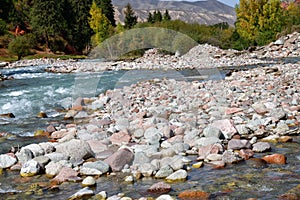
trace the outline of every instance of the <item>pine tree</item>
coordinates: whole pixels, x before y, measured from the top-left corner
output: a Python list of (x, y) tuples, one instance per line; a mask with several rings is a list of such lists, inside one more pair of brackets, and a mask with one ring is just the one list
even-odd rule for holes
[(150, 23), (154, 23), (153, 17), (151, 12), (149, 12), (148, 15), (147, 22)]
[(171, 16), (169, 14), (168, 10), (166, 10), (163, 16), (163, 21), (170, 21), (171, 20)]
[(90, 15), (89, 12), (92, 4), (92, 0), (87, 0), (83, 1), (79, 0), (67, 0), (64, 11), (64, 17), (66, 21), (67, 25), (67, 29), (66, 29), (64, 37), (72, 47), (74, 47), (76, 51), (81, 53), (84, 48), (90, 43), (90, 39), (92, 34), (92, 30), (89, 25), (89, 19)]
[(58, 0), (46, 0), (48, 1), (40, 0), (35, 0), (33, 7), (31, 11), (31, 24), (33, 28), (33, 30), (39, 34), (41, 34), (44, 38), (45, 39), (47, 48), (49, 48), (49, 36), (55, 36), (60, 35), (65, 28), (66, 28), (66, 24), (65, 20), (63, 16), (63, 9), (64, 1)]
[(103, 13), (107, 18), (110, 21), (111, 25), (115, 27), (116, 26), (116, 22), (114, 18), (114, 8), (112, 4), (111, 0), (95, 0), (96, 5), (100, 8), (101, 8)]
[(125, 18), (124, 22), (125, 24), (125, 28), (128, 29), (132, 28), (136, 23), (137, 25), (137, 16), (135, 16), (134, 12), (130, 4), (128, 3), (125, 8), (124, 12)]
[(154, 22), (161, 22), (162, 20), (162, 15), (160, 11), (158, 9), (156, 12), (155, 10), (153, 16)]

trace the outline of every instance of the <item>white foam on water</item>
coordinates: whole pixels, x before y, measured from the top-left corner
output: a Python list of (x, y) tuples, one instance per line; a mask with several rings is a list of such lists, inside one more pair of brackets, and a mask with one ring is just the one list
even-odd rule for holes
[(29, 91), (24, 90), (22, 91), (13, 91), (6, 95), (9, 95), (7, 96), (17, 97), (22, 95), (27, 92)]
[(60, 87), (54, 91), (57, 93), (62, 94), (68, 94), (70, 91), (68, 88)]

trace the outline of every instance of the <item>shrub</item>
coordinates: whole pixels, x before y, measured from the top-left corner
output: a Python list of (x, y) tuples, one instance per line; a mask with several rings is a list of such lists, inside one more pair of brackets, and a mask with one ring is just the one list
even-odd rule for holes
[(19, 60), (24, 56), (32, 54), (30, 50), (31, 48), (30, 42), (26, 36), (17, 36), (14, 40), (10, 42), (8, 46), (9, 52), (13, 54), (18, 56), (18, 60)]
[(0, 35), (2, 35), (6, 34), (7, 30), (6, 22), (4, 20), (0, 19)]

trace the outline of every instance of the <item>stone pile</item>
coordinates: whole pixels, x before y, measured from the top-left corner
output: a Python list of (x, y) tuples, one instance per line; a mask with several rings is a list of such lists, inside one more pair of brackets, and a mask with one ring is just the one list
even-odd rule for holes
[[(50, 178), (53, 185), (68, 181), (82, 181), (83, 186), (96, 184), (92, 178), (82, 179), (89, 176), (97, 177), (122, 172), (128, 174), (124, 181), (133, 182), (142, 177), (153, 177), (168, 181), (184, 181), (188, 179), (188, 172), (191, 167), (199, 168), (206, 165), (216, 168), (224, 168), (227, 164), (238, 163), (243, 160), (250, 160), (263, 166), (269, 164), (283, 164), (287, 163), (285, 155), (270, 153), (266, 156), (260, 157), (258, 153), (271, 151), (270, 143), (275, 141), (288, 142), (292, 141), (291, 135), (299, 135), (300, 107), (300, 64), (286, 64), (265, 68), (259, 68), (246, 71), (235, 72), (229, 77), (222, 81), (186, 82), (156, 79), (139, 83), (120, 89), (109, 90), (104, 94), (88, 99), (79, 98), (67, 113), (66, 118), (75, 120), (76, 124), (61, 125), (57, 127), (49, 126), (46, 131), (50, 134), (51, 142), (32, 144), (22, 147), (18, 152), (0, 155), (0, 168), (15, 170), (20, 170), (21, 176), (32, 176), (43, 173)], [(94, 195), (89, 188), (84, 188), (83, 194)], [(253, 154), (257, 154), (256, 158), (252, 160)], [(195, 160), (188, 157), (195, 155)]]

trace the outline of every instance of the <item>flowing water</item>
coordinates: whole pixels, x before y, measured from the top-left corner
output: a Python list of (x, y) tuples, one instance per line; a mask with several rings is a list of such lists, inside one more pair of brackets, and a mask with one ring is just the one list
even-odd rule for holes
[[(30, 143), (46, 141), (46, 138), (39, 138), (33, 137), (35, 130), (44, 129), (50, 124), (58, 125), (62, 122), (64, 114), (62, 110), (69, 107), (80, 91), (78, 83), (89, 82), (94, 86), (89, 95), (95, 96), (106, 90), (121, 87), (142, 80), (157, 78), (173, 78), (179, 80), (193, 80), (202, 79), (207, 75), (215, 79), (224, 77), (224, 72), (212, 71), (206, 72), (202, 71), (194, 78), (195, 71), (188, 70), (179, 72), (173, 70), (155, 71), (147, 70), (125, 71), (109, 71), (101, 73), (61, 74), (56, 74), (44, 72), (46, 65), (11, 69), (0, 69), (0, 73), (8, 76), (12, 75), (14, 80), (0, 82), (0, 114), (13, 113), (15, 118), (0, 117), (0, 132), (9, 134), (5, 137), (0, 138), (0, 154), (8, 152), (11, 146), (22, 146)], [(271, 151), (287, 155), (288, 165), (269, 165), (258, 167), (253, 166), (247, 161), (237, 165), (232, 165), (220, 170), (216, 170), (207, 165), (200, 169), (192, 169), (189, 173), (188, 181), (171, 184), (173, 190), (169, 193), (175, 196), (181, 191), (190, 189), (206, 191), (212, 193), (212, 199), (244, 199), (248, 198), (273, 199), (300, 185), (300, 137), (296, 136), (293, 143), (279, 144), (273, 144)], [(5, 171), (0, 177), (0, 194), (3, 193), (0, 199), (65, 199), (80, 189), (80, 183), (66, 183), (61, 185), (59, 190), (50, 191), (43, 188), (28, 191), (30, 187), (35, 187), (32, 183), (37, 182), (41, 185), (47, 185), (49, 179), (44, 176), (39, 176), (28, 179), (20, 177), (18, 173)], [(143, 196), (154, 196), (147, 193), (147, 189), (154, 183), (160, 181), (153, 179), (143, 179), (131, 184), (123, 183), (123, 176), (108, 176), (97, 179), (97, 185), (94, 189), (96, 193), (102, 191), (107, 191), (110, 196), (122, 192), (131, 197), (136, 198)], [(46, 113), (48, 118), (38, 118), (37, 114), (42, 111)], [(83, 89), (90, 89), (88, 83)], [(256, 154), (258, 158), (264, 154)], [(197, 157), (190, 157), (195, 161)]]

